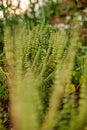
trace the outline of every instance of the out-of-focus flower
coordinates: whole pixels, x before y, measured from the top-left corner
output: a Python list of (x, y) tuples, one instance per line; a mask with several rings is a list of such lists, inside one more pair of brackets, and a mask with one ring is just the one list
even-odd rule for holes
[(45, 2), (42, 1), (44, 0), (39, 0), (39, 4), (41, 8), (42, 7), (45, 5)]
[(16, 15), (21, 15), (23, 12), (24, 11), (20, 8), (17, 8), (15, 12)]
[(14, 5), (12, 5), (11, 8), (13, 10), (15, 10), (17, 7)]
[(6, 5), (7, 7), (6, 0), (3, 0), (3, 4), (6, 8)]
[(70, 20), (71, 18), (71, 16), (66, 16), (66, 20)]
[(83, 24), (83, 22), (80, 22), (81, 27)]
[(0, 0), (0, 7), (2, 5), (2, 1)]
[(82, 16), (80, 15), (76, 18), (80, 21), (82, 20)]
[(20, 0), (20, 8), (25, 12), (27, 10), (28, 10), (30, 2), (28, 1), (30, 0)]
[(55, 26), (60, 30), (69, 29), (70, 27), (70, 25), (62, 23), (58, 24)]
[(57, 27), (57, 28), (61, 30), (63, 30), (65, 25), (66, 24), (61, 23), (55, 26)]
[(39, 4), (35, 4), (35, 8), (34, 11), (37, 12), (39, 8)]
[(56, 2), (58, 0), (53, 0), (53, 2)]
[(36, 3), (38, 1), (36, 0), (31, 0), (32, 3)]
[(15, 12), (13, 9), (9, 8), (8, 9), (10, 16), (13, 16)]
[(12, 0), (12, 6), (18, 6), (19, 0)]
[(70, 27), (70, 25), (65, 25), (64, 27), (65, 29), (69, 29)]
[(3, 19), (4, 16), (3, 11), (0, 11), (0, 19)]
[(9, 5), (13, 4), (12, 3), (12, 0), (8, 0), (7, 3)]
[(87, 9), (84, 9), (83, 12), (86, 13), (87, 13)]

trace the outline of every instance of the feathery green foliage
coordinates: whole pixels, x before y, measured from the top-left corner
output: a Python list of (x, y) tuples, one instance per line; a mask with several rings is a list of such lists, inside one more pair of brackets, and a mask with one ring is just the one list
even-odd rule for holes
[[(40, 25), (36, 26), (31, 30), (27, 30), (27, 24), (23, 23), (11, 26), (7, 25), (4, 26), (4, 48), (6, 60), (8, 77), (8, 84), (10, 96), (10, 104), (11, 118), (14, 125), (14, 130), (18, 129), (21, 130), (79, 130), (83, 130), (86, 125), (86, 106), (87, 108), (86, 101), (86, 66), (86, 62), (82, 63), (83, 56), (82, 53), (82, 48), (84, 47), (79, 47), (80, 43), (79, 38), (79, 24), (77, 24), (73, 28), (70, 33), (70, 37), (68, 37), (66, 32), (63, 30), (60, 31), (49, 25), (45, 25), (44, 22)], [(85, 61), (87, 61), (87, 56), (85, 53)], [(82, 70), (78, 71), (79, 67)], [(83, 104), (84, 108), (80, 105)], [(83, 77), (81, 82), (81, 77)], [(80, 62), (79, 64), (78, 66), (78, 62)], [(73, 74), (75, 71), (75, 75)], [(77, 102), (77, 107), (76, 105)]]

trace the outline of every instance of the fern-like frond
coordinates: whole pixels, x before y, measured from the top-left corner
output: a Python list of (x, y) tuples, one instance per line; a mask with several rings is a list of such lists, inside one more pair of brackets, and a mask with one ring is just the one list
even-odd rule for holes
[[(16, 25), (13, 31), (13, 35), (11, 35), (10, 31), (11, 31), (10, 27), (5, 27), (4, 34), (5, 49), (6, 59), (9, 66), (12, 67), (12, 70), (8, 70), (8, 73), (12, 74), (9, 79), (10, 89), (9, 87), (10, 95), (10, 104), (11, 118), (14, 125), (14, 129), (18, 129), (23, 130), (27, 129), (38, 130), (39, 128), (39, 120), (38, 118), (39, 112), (41, 108), (40, 100), (39, 96), (39, 92), (38, 90), (40, 81), (36, 80), (36, 77), (32, 76), (34, 75), (30, 68), (26, 69), (26, 71), (24, 71), (23, 65), (24, 57), (23, 53), (24, 51), (23, 46), (24, 48), (24, 38), (26, 38), (22, 35), (26, 32), (25, 29), (25, 25), (18, 25), (20, 24)], [(29, 63), (26, 59), (26, 64), (30, 64)], [(11, 37), (12, 39), (9, 38)], [(12, 52), (12, 57), (11, 55)]]
[(59, 35), (59, 33), (55, 36), (58, 36), (56, 41), (55, 50), (57, 47), (57, 64), (55, 74), (55, 80), (54, 85), (55, 83), (54, 88), (50, 99), (48, 111), (43, 124), (42, 126), (42, 130), (52, 130), (55, 124), (55, 118), (57, 111), (57, 109), (60, 105), (61, 99), (63, 95), (64, 91), (64, 79), (62, 74), (64, 73), (61, 73), (61, 66), (60, 66), (62, 62), (61, 63), (62, 59), (62, 55), (64, 50), (64, 48), (66, 44), (65, 39), (66, 39), (66, 35), (63, 34), (65, 33), (60, 32), (61, 35)]

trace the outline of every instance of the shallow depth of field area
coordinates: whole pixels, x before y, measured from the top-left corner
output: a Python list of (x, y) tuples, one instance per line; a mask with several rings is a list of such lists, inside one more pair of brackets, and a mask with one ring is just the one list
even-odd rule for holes
[(14, 0), (0, 0), (0, 130), (87, 130), (87, 1), (85, 0), (30, 0), (26, 1), (18, 0), (20, 1)]

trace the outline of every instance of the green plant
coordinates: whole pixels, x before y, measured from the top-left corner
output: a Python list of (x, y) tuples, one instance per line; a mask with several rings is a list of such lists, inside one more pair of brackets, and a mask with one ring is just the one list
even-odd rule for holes
[(2, 124), (2, 121), (0, 119), (0, 130), (6, 130)]
[(0, 66), (0, 99), (1, 99), (5, 100), (3, 101), (8, 100), (8, 92), (6, 86), (7, 88), (7, 78), (5, 73)]
[[(27, 24), (23, 23), (10, 26), (8, 25), (4, 25), (4, 48), (6, 60), (8, 77), (8, 84), (9, 88), (10, 106), (11, 119), (14, 125), (14, 129), (26, 130), (30, 129), (35, 130), (64, 130), (68, 129), (73, 130), (83, 130), (86, 125), (86, 106), (87, 108), (86, 101), (86, 64), (83, 60), (87, 61), (86, 51), (83, 55), (83, 48), (84, 48), (79, 39), (79, 23), (75, 23), (74, 27), (70, 31), (70, 36), (67, 36), (67, 33), (63, 30), (60, 31), (55, 28), (48, 25), (44, 22), (40, 25), (36, 26), (31, 30), (27, 30)], [(83, 102), (84, 107), (83, 109), (79, 102)], [(78, 123), (77, 125), (76, 123), (81, 121), (82, 124)]]
[(39, 12), (41, 19), (46, 18), (44, 19), (48, 20), (55, 16), (59, 16), (60, 10), (59, 11), (59, 6), (61, 2), (61, 1), (56, 0), (56, 1), (51, 0), (49, 1), (44, 2), (42, 8), (41, 6)]

